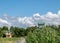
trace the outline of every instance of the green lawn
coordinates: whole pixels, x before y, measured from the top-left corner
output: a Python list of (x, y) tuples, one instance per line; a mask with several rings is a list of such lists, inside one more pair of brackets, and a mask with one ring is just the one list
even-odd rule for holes
[(0, 38), (0, 43), (13, 43), (21, 38), (13, 37), (15, 38)]

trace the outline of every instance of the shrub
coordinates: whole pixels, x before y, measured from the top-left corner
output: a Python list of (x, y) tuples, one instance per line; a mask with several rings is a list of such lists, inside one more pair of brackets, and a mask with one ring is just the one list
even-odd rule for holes
[(49, 27), (44, 27), (44, 28), (36, 30), (32, 31), (34, 32), (29, 32), (27, 37), (26, 40), (27, 43), (60, 43), (60, 36), (57, 35), (58, 32), (55, 30)]

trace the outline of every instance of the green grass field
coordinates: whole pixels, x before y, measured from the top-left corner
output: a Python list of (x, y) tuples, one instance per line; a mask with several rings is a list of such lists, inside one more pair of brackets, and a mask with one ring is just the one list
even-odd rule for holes
[(21, 38), (15, 38), (17, 37), (13, 38), (0, 38), (0, 43), (13, 43)]

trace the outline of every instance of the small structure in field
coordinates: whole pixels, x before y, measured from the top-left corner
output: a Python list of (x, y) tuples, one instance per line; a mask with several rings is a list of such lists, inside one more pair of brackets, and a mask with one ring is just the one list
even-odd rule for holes
[(6, 32), (6, 34), (5, 34), (7, 38), (11, 38), (12, 36), (11, 32)]

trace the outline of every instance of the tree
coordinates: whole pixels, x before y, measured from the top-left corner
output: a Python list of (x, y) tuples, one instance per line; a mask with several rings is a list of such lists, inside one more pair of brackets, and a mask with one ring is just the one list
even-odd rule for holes
[(8, 30), (8, 27), (7, 26), (3, 26), (2, 30)]
[(2, 28), (0, 26), (0, 37), (2, 37)]
[(48, 27), (44, 27), (44, 28), (37, 30), (32, 31), (34, 32), (29, 32), (28, 37), (27, 35), (26, 42), (29, 43), (58, 43), (59, 42), (60, 43), (60, 38), (59, 40), (60, 36), (59, 38), (57, 34), (58, 32), (52, 28)]
[(14, 27), (12, 26), (10, 29), (10, 30), (14, 35), (16, 37), (25, 36), (26, 34), (25, 33), (25, 29), (24, 28)]

